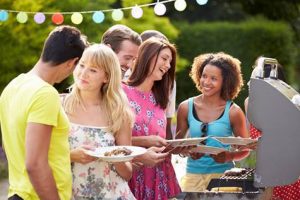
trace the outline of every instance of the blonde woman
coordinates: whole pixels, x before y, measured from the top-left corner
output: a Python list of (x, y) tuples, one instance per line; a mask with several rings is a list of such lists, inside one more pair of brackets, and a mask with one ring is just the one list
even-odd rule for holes
[(90, 46), (84, 51), (83, 55), (73, 73), (74, 81), (71, 92), (63, 98), (63, 105), (71, 123), (71, 129), (69, 139), (71, 151), (71, 155), (73, 179), (73, 199), (135, 199), (130, 190), (127, 181), (132, 177), (132, 166), (130, 162), (114, 163), (109, 163), (100, 161), (86, 154), (86, 150), (101, 147), (119, 145), (131, 145), (131, 132), (133, 124), (133, 114), (129, 106), (128, 101), (121, 87), (121, 72), (119, 63), (115, 54), (110, 48), (105, 45), (95, 45)]

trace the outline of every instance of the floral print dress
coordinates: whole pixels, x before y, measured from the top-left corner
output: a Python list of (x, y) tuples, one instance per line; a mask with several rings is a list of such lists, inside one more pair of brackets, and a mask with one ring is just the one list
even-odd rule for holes
[[(120, 200), (131, 200), (135, 199), (129, 187), (127, 182), (121, 177), (118, 174), (114, 168), (113, 165), (106, 162), (99, 161), (95, 161), (87, 164), (72, 163), (72, 173), (73, 177), (72, 198), (74, 200), (78, 199), (101, 200), (109, 200), (113, 199)], [(83, 145), (90, 145), (96, 148), (98, 147), (115, 146), (115, 140), (113, 135), (107, 132), (106, 132), (104, 128), (96, 127), (89, 127), (77, 124), (71, 124), (71, 129), (69, 139), (70, 146), (71, 150)]]
[[(171, 162), (171, 158), (169, 157), (164, 161), (152, 168), (148, 167), (143, 167), (137, 171), (134, 172), (132, 178), (129, 182), (129, 185), (135, 197), (139, 200), (166, 200), (172, 197), (174, 197), (181, 192), (176, 176), (174, 169)], [(165, 111), (159, 107), (155, 100), (154, 96), (152, 92), (142, 92), (133, 87), (123, 84), (123, 88), (128, 98), (130, 105), (134, 111), (136, 116), (132, 136), (144, 136), (157, 135), (163, 138), (166, 138), (166, 118)]]

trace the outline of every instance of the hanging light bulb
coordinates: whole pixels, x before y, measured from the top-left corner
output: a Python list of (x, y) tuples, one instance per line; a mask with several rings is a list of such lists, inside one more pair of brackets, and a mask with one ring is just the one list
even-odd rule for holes
[(0, 13), (0, 21), (6, 21), (8, 18), (8, 12), (4, 10), (1, 10)]
[(104, 21), (105, 16), (103, 12), (101, 11), (97, 11), (93, 14), (93, 18), (92, 16), (94, 22), (96, 23), (100, 23)]
[(60, 13), (54, 13), (52, 16), (52, 22), (57, 25), (59, 25), (63, 23), (64, 21), (64, 16)]
[(205, 5), (208, 1), (209, 0), (196, 0), (199, 5)]
[(82, 14), (78, 12), (74, 12), (71, 16), (71, 20), (73, 24), (78, 24), (82, 23), (83, 19), (83, 18)]
[(112, 19), (115, 21), (119, 21), (123, 18), (124, 14), (122, 10), (120, 9), (115, 9), (114, 11), (113, 9), (112, 15)]
[(136, 5), (136, 6), (133, 7), (131, 11), (131, 15), (135, 18), (138, 19), (142, 17), (143, 13), (143, 11), (141, 7)]
[(166, 10), (166, 9), (165, 5), (161, 3), (158, 1), (154, 7), (154, 10), (155, 14), (161, 16), (165, 14)]
[(174, 4), (175, 9), (178, 11), (184, 11), (186, 9), (187, 5), (185, 0), (176, 0)]
[(19, 12), (16, 17), (18, 22), (21, 23), (26, 23), (28, 19), (28, 15), (24, 12)]
[(44, 14), (40, 12), (36, 13), (34, 16), (34, 20), (37, 24), (41, 24), (44, 23), (44, 22), (46, 18)]

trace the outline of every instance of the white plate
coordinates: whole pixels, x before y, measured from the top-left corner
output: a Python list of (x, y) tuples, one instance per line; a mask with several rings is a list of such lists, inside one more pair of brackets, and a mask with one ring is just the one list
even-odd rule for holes
[(236, 137), (215, 137), (213, 138), (219, 141), (224, 144), (233, 145), (247, 145), (252, 143), (257, 142), (257, 139), (246, 138)]
[(223, 152), (227, 151), (226, 149), (215, 147), (203, 145), (198, 145), (198, 146), (190, 150), (190, 151), (198, 153), (202, 153), (215, 155), (220, 153)]
[[(92, 151), (90, 150), (87, 151), (87, 154), (92, 155), (90, 156), (98, 157), (100, 160), (108, 162), (124, 162), (132, 160), (135, 157), (143, 154), (146, 153), (147, 150), (145, 148), (136, 146), (109, 146), (107, 147), (99, 147)], [(108, 156), (104, 156), (105, 153), (119, 148), (123, 148), (124, 147), (132, 151), (133, 152), (129, 155), (118, 155)]]
[(170, 146), (174, 147), (191, 146), (197, 145), (201, 143), (203, 141), (207, 139), (207, 137), (201, 137), (197, 138), (185, 138), (181, 139), (167, 140), (167, 143), (171, 145)]

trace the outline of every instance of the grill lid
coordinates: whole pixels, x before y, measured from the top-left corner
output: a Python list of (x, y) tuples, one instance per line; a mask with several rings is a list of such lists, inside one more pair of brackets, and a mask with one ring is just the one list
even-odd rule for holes
[[(262, 136), (258, 142), (257, 152), (256, 171), (254, 179), (255, 185), (258, 187), (270, 187), (290, 184), (296, 181), (300, 174), (300, 161), (299, 157), (300, 147), (300, 133), (299, 135), (300, 125), (299, 121), (300, 117), (300, 107), (294, 104), (292, 100), (295, 95), (299, 95), (299, 93), (290, 86), (281, 80), (270, 78), (259, 77), (257, 78), (251, 78), (250, 82), (248, 112), (247, 116), (250, 122), (257, 128), (262, 131)], [(261, 68), (264, 66), (259, 66), (257, 68)]]

